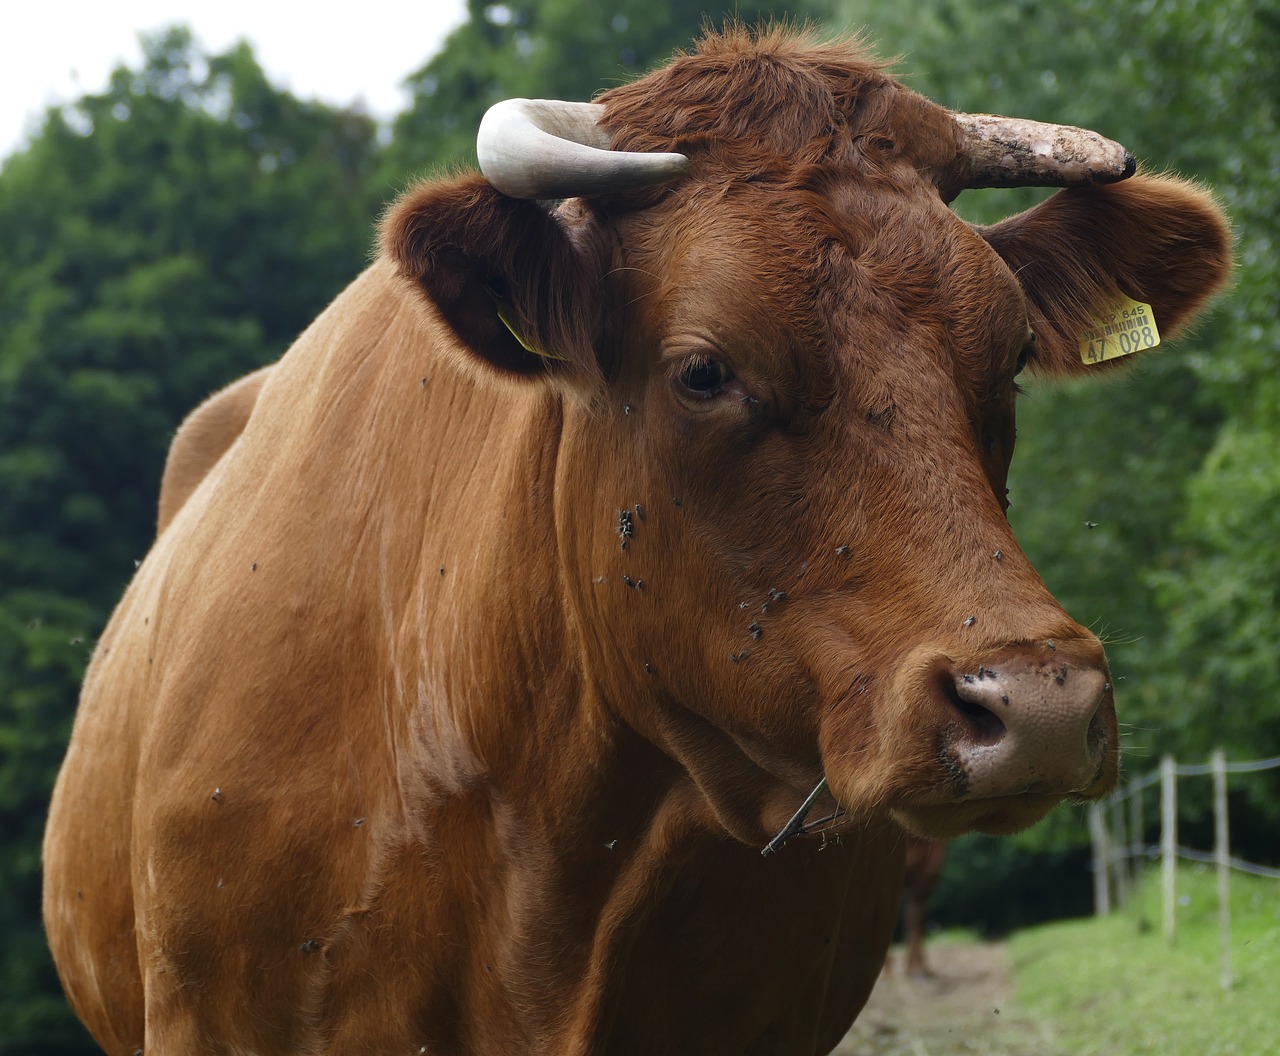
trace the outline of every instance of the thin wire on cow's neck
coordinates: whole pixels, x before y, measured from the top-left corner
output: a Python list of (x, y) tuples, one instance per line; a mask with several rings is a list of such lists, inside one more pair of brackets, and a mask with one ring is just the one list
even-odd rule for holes
[[(823, 793), (827, 791), (827, 783), (825, 775), (781, 830), (761, 851), (763, 857), (777, 852), (788, 840), (809, 830), (804, 823), (806, 816)], [(843, 814), (843, 809), (812, 823), (818, 825), (833, 820)]]

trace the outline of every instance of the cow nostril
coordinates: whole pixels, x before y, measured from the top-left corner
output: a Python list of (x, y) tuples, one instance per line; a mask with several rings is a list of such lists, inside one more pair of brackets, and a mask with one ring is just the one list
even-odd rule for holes
[(965, 693), (967, 686), (965, 679), (973, 679), (972, 674), (954, 677), (946, 676), (941, 681), (942, 694), (960, 717), (968, 735), (967, 739), (977, 745), (994, 745), (1002, 740), (1006, 732), (1006, 725), (999, 716), (979, 702), (977, 692)]

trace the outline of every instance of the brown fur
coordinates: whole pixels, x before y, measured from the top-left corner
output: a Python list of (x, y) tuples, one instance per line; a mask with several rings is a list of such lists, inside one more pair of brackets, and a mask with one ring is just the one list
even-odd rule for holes
[[(73, 1006), (108, 1051), (306, 1053), (820, 1053), (834, 1047), (874, 985), (892, 929), (903, 875), (899, 822), (924, 832), (1007, 831), (1032, 822), (1067, 793), (1096, 798), (1115, 780), (1115, 723), (1100, 644), (1060, 609), (1013, 540), (1001, 503), (1013, 439), (1014, 368), (1032, 322), (1047, 332), (1036, 365), (1058, 374), (1087, 372), (1063, 350), (1118, 289), (1143, 294), (1176, 326), (1226, 279), (1227, 229), (1203, 191), (1156, 177), (1062, 195), (985, 233), (958, 221), (939, 197), (957, 147), (942, 110), (893, 84), (858, 52), (735, 29), (605, 100), (617, 144), (689, 151), (692, 176), (659, 190), (541, 210), (466, 176), (415, 188), (384, 219), (381, 255), (274, 366), (247, 419), (235, 412), (191, 465), (212, 467), (146, 558), (97, 647), (50, 815), (45, 851), (48, 936)], [(1090, 701), (1086, 783), (966, 764), (975, 721), (953, 699), (961, 673), (990, 669), (1064, 680), (1028, 698), (1030, 752), (1049, 734), (1068, 692)], [(845, 814), (826, 832), (764, 860), (758, 851), (824, 773)], [(713, 398), (702, 401), (682, 380), (712, 361), (733, 369)], [(497, 317), (495, 295), (508, 302), (525, 349)]]

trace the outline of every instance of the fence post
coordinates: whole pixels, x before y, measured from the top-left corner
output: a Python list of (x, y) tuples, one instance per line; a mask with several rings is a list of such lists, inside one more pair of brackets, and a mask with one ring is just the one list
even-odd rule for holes
[(1088, 822), (1092, 845), (1094, 902), (1096, 916), (1107, 916), (1110, 912), (1109, 871), (1109, 851), (1104, 809), (1099, 803), (1091, 803), (1088, 809)]
[[(1141, 783), (1136, 783), (1132, 789), (1129, 806), (1129, 823), (1131, 878), (1132, 890), (1140, 892), (1146, 851), (1144, 836), (1143, 815), (1143, 789)], [(1139, 907), (1139, 918), (1145, 920), (1145, 913), (1141, 907), (1144, 900), (1140, 899), (1136, 903)]]
[(1176, 772), (1173, 756), (1167, 755), (1162, 758), (1160, 767), (1161, 785), (1161, 837), (1163, 924), (1164, 935), (1169, 943), (1173, 944), (1176, 927), (1176, 880), (1177, 834)]
[(1221, 984), (1223, 989), (1231, 989), (1232, 979), (1230, 949), (1230, 861), (1227, 798), (1227, 776), (1225, 754), (1220, 747), (1213, 751), (1211, 758), (1214, 792), (1215, 840), (1221, 945)]
[(1112, 797), (1111, 810), (1111, 838), (1109, 850), (1109, 858), (1112, 863), (1115, 900), (1118, 909), (1126, 906), (1129, 899), (1129, 843), (1126, 830), (1125, 815), (1125, 806), (1123, 801), (1118, 795)]

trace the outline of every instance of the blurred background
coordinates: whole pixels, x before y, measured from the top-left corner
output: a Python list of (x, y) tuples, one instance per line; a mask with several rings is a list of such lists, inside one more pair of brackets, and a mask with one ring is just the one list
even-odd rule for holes
[[(0, 1055), (96, 1052), (64, 1004), (39, 920), (39, 847), (46, 806), (93, 641), (151, 539), (160, 472), (171, 433), (194, 404), (230, 380), (275, 358), (369, 259), (374, 218), (415, 177), (474, 164), (474, 131), (487, 105), (517, 95), (583, 99), (658, 65), (724, 12), (705, 0), (449, 0), (433, 5), (360, 4), (338, 18), (311, 12), (275, 27), (260, 3), (173, 19), (183, 5), (109, 5), (86, 27), (74, 15), (7, 33), (0, 173)], [(738, 17), (812, 20), (828, 36), (861, 31), (904, 81), (947, 107), (1087, 126), (1124, 143), (1152, 169), (1174, 171), (1212, 186), (1236, 225), (1237, 281), (1197, 331), (1114, 382), (1050, 387), (1032, 383), (1021, 402), (1010, 514), (1023, 545), (1067, 610), (1107, 640), (1125, 735), (1126, 778), (1146, 774), (1166, 752), (1199, 763), (1218, 747), (1233, 761), (1280, 756), (1280, 319), (1276, 307), (1280, 194), (1280, 6), (1273, 0), (915, 0), (798, 0), (787, 7), (737, 3)], [(1015, 839), (954, 841), (931, 908), (935, 923), (994, 938), (1093, 910), (1089, 831), (1080, 811), (1067, 808)], [(1231, 853), (1267, 866), (1280, 866), (1280, 769), (1231, 776)], [(956, 208), (982, 223), (1035, 203), (1043, 191), (966, 192)], [(1183, 792), (1180, 842), (1213, 847), (1211, 788)], [(1246, 890), (1261, 914), (1253, 952), (1280, 948), (1280, 881)], [(70, 49), (47, 51), (50, 35), (87, 33), (102, 43), (68, 80)], [(43, 74), (16, 60), (26, 53), (51, 56)], [(1136, 936), (1151, 923), (1137, 910), (1128, 918)], [(1256, 972), (1280, 972), (1280, 954)]]

